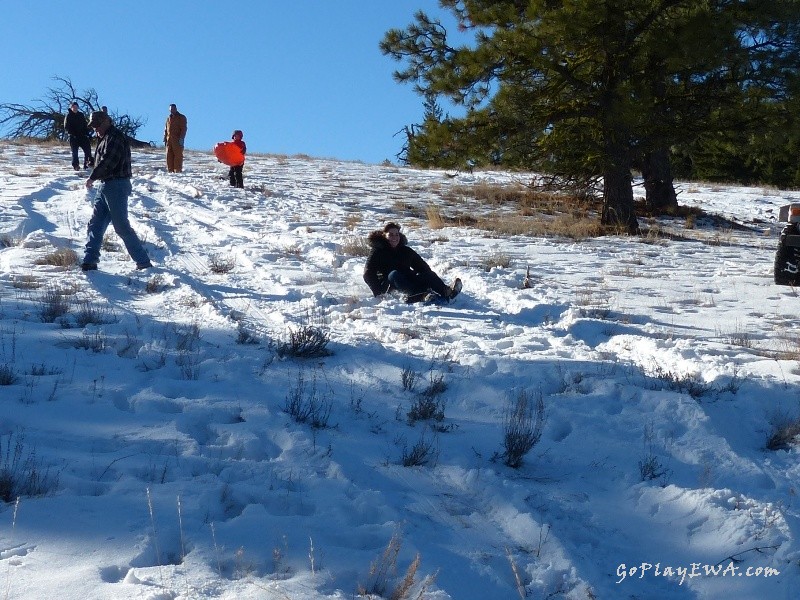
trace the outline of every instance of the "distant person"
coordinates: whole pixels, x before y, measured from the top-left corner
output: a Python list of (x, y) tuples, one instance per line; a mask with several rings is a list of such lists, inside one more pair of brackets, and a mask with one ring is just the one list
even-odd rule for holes
[(381, 230), (376, 230), (369, 234), (368, 239), (371, 251), (366, 263), (363, 277), (375, 297), (397, 289), (406, 295), (406, 301), (410, 303), (425, 300), (448, 301), (456, 297), (463, 287), (460, 278), (455, 279), (453, 286), (447, 286), (418, 253), (408, 246), (407, 237), (401, 233), (399, 224), (390, 222)]
[(78, 149), (81, 148), (84, 155), (84, 169), (91, 167), (94, 163), (92, 155), (91, 142), (91, 132), (88, 126), (85, 116), (80, 110), (77, 102), (72, 102), (69, 110), (65, 117), (64, 127), (69, 137), (69, 142), (72, 154), (72, 166), (75, 171), (80, 170), (80, 165), (78, 157)]
[(147, 253), (129, 222), (128, 215), (128, 198), (132, 190), (130, 178), (132, 174), (130, 146), (126, 136), (115, 128), (110, 117), (102, 111), (91, 112), (89, 127), (93, 128), (99, 139), (96, 152), (96, 164), (85, 184), (87, 189), (91, 189), (96, 181), (102, 182), (95, 199), (93, 212), (87, 227), (87, 240), (84, 257), (81, 267), (83, 271), (97, 270), (104, 234), (109, 224), (112, 224), (117, 234), (122, 240), (130, 256), (136, 263), (137, 270), (153, 267)]
[(179, 112), (175, 104), (170, 104), (169, 109), (170, 113), (166, 120), (164, 134), (164, 141), (166, 149), (166, 154), (167, 168), (168, 172), (182, 172), (185, 137), (187, 132), (187, 117)]
[(246, 153), (246, 145), (243, 139), (243, 132), (240, 130), (235, 130), (232, 134), (233, 143), (240, 149), (243, 157), (241, 164), (232, 166), (230, 167), (229, 174), (230, 185), (239, 188), (243, 188), (243, 174), (244, 156)]

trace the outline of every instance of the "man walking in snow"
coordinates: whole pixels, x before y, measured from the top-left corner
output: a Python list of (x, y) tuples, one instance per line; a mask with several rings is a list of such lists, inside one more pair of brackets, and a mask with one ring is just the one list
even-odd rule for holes
[(89, 168), (93, 163), (91, 147), (90, 132), (84, 115), (79, 109), (78, 103), (73, 101), (70, 106), (69, 112), (66, 115), (64, 121), (64, 127), (69, 137), (69, 142), (72, 154), (72, 165), (74, 170), (78, 171), (80, 167), (78, 156), (78, 149), (82, 148), (84, 156), (84, 169)]
[(137, 235), (129, 223), (128, 214), (128, 198), (132, 190), (130, 179), (132, 175), (130, 146), (125, 135), (114, 127), (110, 117), (102, 111), (96, 111), (91, 114), (89, 126), (94, 129), (100, 140), (96, 152), (96, 164), (85, 184), (87, 189), (91, 189), (96, 181), (103, 182), (95, 199), (93, 213), (87, 227), (87, 242), (85, 246), (85, 255), (81, 267), (83, 271), (97, 270), (104, 234), (109, 224), (113, 224), (114, 229), (123, 242), (137, 269), (144, 269), (152, 267), (150, 260)]
[(168, 172), (182, 173), (184, 143), (187, 130), (187, 120), (185, 115), (179, 113), (175, 104), (171, 104), (169, 108), (170, 113), (166, 120), (164, 134), (164, 141), (166, 148), (166, 154), (167, 168)]

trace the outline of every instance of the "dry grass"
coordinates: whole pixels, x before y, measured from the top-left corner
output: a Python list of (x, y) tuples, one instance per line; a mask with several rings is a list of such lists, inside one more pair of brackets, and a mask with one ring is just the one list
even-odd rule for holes
[(342, 253), (347, 256), (360, 257), (365, 257), (370, 254), (371, 248), (364, 237), (354, 236), (348, 236), (342, 243), (339, 248)]
[(145, 289), (146, 293), (151, 294), (159, 293), (165, 289), (166, 289), (166, 282), (164, 278), (161, 274), (155, 274), (147, 281), (145, 285)]
[(281, 341), (277, 344), (276, 351), (280, 358), (318, 358), (328, 356), (332, 353), (326, 348), (330, 340), (330, 333), (327, 327), (310, 324), (304, 324), (298, 328), (290, 329), (286, 340)]
[(766, 444), (766, 448), (770, 450), (789, 450), (794, 446), (800, 444), (800, 416), (785, 414), (776, 414), (771, 418), (772, 430), (768, 436)]
[(35, 261), (35, 264), (40, 265), (47, 265), (59, 267), (63, 269), (67, 269), (73, 266), (77, 263), (78, 259), (77, 253), (73, 250), (69, 248), (60, 248)]
[(0, 234), (0, 247), (17, 247), (21, 245), (23, 240), (23, 235), (15, 235), (8, 233)]
[(43, 285), (41, 281), (32, 275), (20, 275), (14, 277), (12, 283), (12, 288), (23, 290), (27, 290), (38, 289)]
[[(536, 237), (557, 237), (575, 240), (581, 240), (610, 235), (627, 235), (627, 229), (601, 225), (602, 200), (586, 194), (531, 187), (521, 184), (499, 184), (483, 181), (469, 186), (462, 185), (440, 190), (442, 208), (426, 208), (426, 215), (419, 215), (419, 208), (408, 203), (396, 204), (396, 208), (407, 215), (426, 219), (432, 228), (451, 227), (468, 227), (482, 230), (501, 236), (526, 235)], [(686, 232), (696, 229), (699, 218), (706, 216), (699, 208), (679, 206), (668, 214), (658, 214), (682, 220), (679, 233), (664, 229), (647, 210), (644, 200), (640, 198), (635, 202), (636, 214), (642, 217), (651, 217), (641, 241), (659, 244), (668, 239), (696, 239), (697, 235), (687, 236)], [(711, 245), (731, 245), (733, 234), (720, 224), (715, 233), (700, 240)]]
[(495, 268), (508, 268), (511, 264), (511, 258), (506, 253), (500, 252), (495, 252), (483, 258), (482, 263), (483, 269), (488, 272)]
[(431, 205), (427, 207), (425, 211), (428, 222), (428, 226), (432, 229), (440, 229), (444, 227), (446, 222), (443, 214), (440, 208)]
[(35, 447), (28, 447), (22, 430), (11, 433), (0, 435), (0, 501), (10, 503), (22, 497), (33, 497), (46, 495), (54, 491), (58, 486), (58, 474), (52, 474), (49, 467), (44, 465), (36, 455)]
[(398, 217), (423, 219), (426, 218), (426, 207), (409, 202), (408, 201), (396, 200), (391, 207), (393, 211)]
[(800, 346), (798, 346), (798, 341), (792, 336), (786, 336), (785, 335), (777, 338), (775, 345), (767, 352), (765, 354), (774, 360), (784, 360), (800, 362)]
[(235, 256), (214, 253), (209, 258), (209, 268), (213, 274), (225, 274), (230, 272), (236, 267), (236, 260)]
[(56, 139), (47, 139), (24, 137), (19, 137), (17, 138), (3, 140), (3, 144), (10, 146), (18, 146), (23, 148), (28, 146), (47, 147), (68, 147), (68, 142)]
[(69, 294), (64, 294), (65, 290), (54, 286), (50, 286), (44, 290), (38, 299), (39, 313), (41, 320), (46, 323), (52, 323), (69, 312), (72, 304)]
[(460, 202), (467, 198), (472, 198), (482, 203), (496, 206), (513, 202), (520, 202), (520, 200), (530, 193), (530, 189), (521, 184), (496, 184), (484, 181), (480, 181), (471, 186), (459, 185), (451, 187), (442, 198), (447, 201)]
[[(613, 233), (600, 224), (600, 201), (571, 194), (533, 189), (521, 184), (495, 184), (488, 182), (479, 182), (472, 186), (456, 186), (442, 192), (442, 202), (452, 208), (446, 215), (441, 209), (428, 207), (425, 215), (431, 228), (451, 226), (481, 229), (501, 236), (525, 235), (539, 237), (561, 237), (580, 240)], [(405, 205), (401, 207), (408, 212), (414, 207)]]
[(358, 585), (357, 592), (360, 597), (373, 598), (378, 597), (390, 600), (413, 600), (418, 600), (423, 597), (427, 588), (433, 583), (435, 576), (426, 576), (420, 583), (415, 579), (421, 563), (421, 558), (418, 552), (401, 579), (396, 578), (397, 568), (397, 561), (403, 539), (395, 532), (380, 556), (370, 566), (367, 583)]
[(521, 468), (524, 457), (541, 439), (545, 421), (545, 407), (541, 392), (535, 395), (531, 394), (525, 390), (517, 390), (515, 394), (510, 397), (504, 414), (504, 434), (503, 445), (504, 451), (499, 456), (508, 467), (515, 469)]
[(117, 236), (113, 234), (109, 233), (104, 236), (101, 248), (106, 252), (121, 252), (122, 247)]
[(345, 220), (345, 227), (349, 230), (354, 230), (363, 220), (363, 216), (359, 213), (349, 213)]

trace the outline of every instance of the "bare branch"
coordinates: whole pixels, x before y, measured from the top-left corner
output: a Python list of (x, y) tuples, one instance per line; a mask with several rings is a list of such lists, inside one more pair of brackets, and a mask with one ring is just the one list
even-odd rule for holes
[[(101, 107), (97, 90), (90, 88), (79, 92), (68, 77), (57, 76), (52, 79), (57, 83), (47, 88), (43, 96), (34, 100), (31, 104), (9, 103), (0, 103), (0, 130), (6, 137), (11, 139), (28, 137), (49, 140), (66, 140), (68, 136), (64, 128), (64, 119), (71, 103), (77, 102), (81, 111), (87, 115)], [(118, 114), (110, 113), (116, 127), (134, 141), (137, 132), (146, 122), (140, 117), (134, 117), (127, 114)]]

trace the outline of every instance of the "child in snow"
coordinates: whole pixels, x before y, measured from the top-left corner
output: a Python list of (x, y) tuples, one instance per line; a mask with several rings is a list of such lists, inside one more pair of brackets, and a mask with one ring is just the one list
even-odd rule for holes
[(373, 231), (368, 237), (371, 252), (366, 263), (363, 277), (375, 297), (396, 289), (406, 294), (406, 302), (413, 302), (433, 300), (450, 301), (461, 291), (462, 285), (460, 278), (456, 278), (452, 286), (447, 286), (419, 254), (408, 246), (406, 236), (400, 232), (400, 225), (390, 222), (381, 230)]
[(246, 145), (243, 140), (243, 132), (240, 130), (235, 130), (232, 135), (233, 143), (240, 148), (243, 156), (242, 163), (239, 165), (231, 166), (229, 172), (230, 185), (239, 188), (243, 188), (243, 175), (242, 171), (244, 163), (244, 156), (246, 152)]

